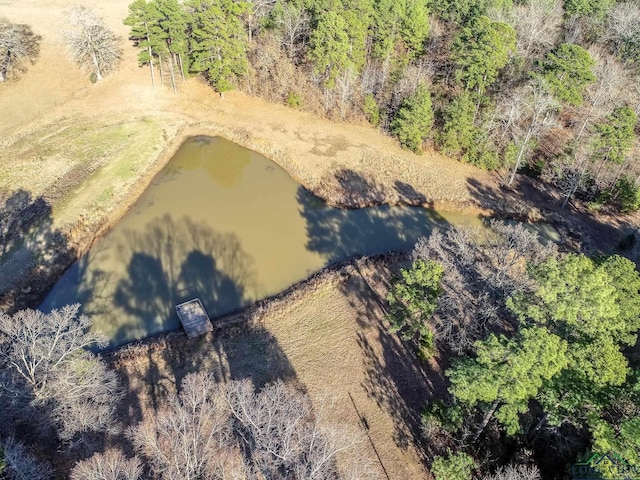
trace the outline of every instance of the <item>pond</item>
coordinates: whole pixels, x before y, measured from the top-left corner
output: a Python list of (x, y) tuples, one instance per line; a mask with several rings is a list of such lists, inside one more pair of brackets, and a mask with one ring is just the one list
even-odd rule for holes
[(198, 296), (212, 318), (237, 310), (257, 300), (276, 294), (327, 265), (355, 255), (365, 255), (410, 248), (420, 236), (428, 235), (434, 226), (449, 224), (481, 224), (478, 217), (415, 207), (379, 207), (345, 210), (330, 207), (299, 185), (281, 168), (261, 155), (221, 138), (199, 136), (186, 141), (133, 207), (92, 249), (69, 268), (47, 296), (40, 308), (45, 311), (71, 303), (81, 303), (83, 313), (92, 316), (94, 327), (108, 336), (113, 347), (155, 334), (180, 328), (174, 305)]

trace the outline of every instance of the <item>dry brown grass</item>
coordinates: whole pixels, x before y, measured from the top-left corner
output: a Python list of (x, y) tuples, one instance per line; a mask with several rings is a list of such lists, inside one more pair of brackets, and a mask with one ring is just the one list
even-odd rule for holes
[[(328, 397), (335, 399), (330, 408), (330, 416), (335, 422), (363, 428), (349, 394), (369, 428), (368, 433), (391, 480), (431, 478), (424, 467), (425, 452), (419, 447), (418, 418), (422, 406), (431, 395), (442, 393), (444, 383), (441, 369), (435, 361), (422, 367), (416, 364), (414, 353), (395, 336), (387, 334), (379, 299), (389, 274), (388, 262), (379, 260), (361, 263), (359, 269), (350, 264), (336, 270), (330, 270), (249, 314), (245, 312), (224, 319), (226, 326), (217, 328), (214, 334), (190, 341), (180, 332), (115, 352), (110, 358), (126, 381), (129, 393), (122, 416), (136, 422), (142, 415), (151, 413), (166, 394), (173, 392), (185, 374), (202, 370), (212, 371), (219, 380), (251, 378), (257, 387), (279, 378), (298, 383), (309, 393), (316, 407)], [(370, 443), (361, 446), (375, 463), (379, 462)], [(398, 259), (391, 261), (391, 268), (396, 268)], [(379, 293), (374, 294), (369, 284)]]

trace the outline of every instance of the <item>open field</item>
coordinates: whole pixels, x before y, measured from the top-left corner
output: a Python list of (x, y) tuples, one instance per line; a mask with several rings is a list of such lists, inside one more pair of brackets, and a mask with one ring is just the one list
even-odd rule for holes
[[(110, 354), (110, 360), (126, 381), (129, 392), (122, 415), (133, 422), (152, 412), (160, 399), (172, 391), (186, 374), (204, 369), (212, 371), (219, 380), (250, 378), (257, 387), (281, 377), (300, 384), (314, 400), (331, 398), (329, 417), (338, 423), (362, 429), (354, 404), (369, 428), (368, 434), (390, 479), (415, 479), (430, 478), (423, 465), (426, 453), (414, 445), (419, 442), (419, 411), (432, 394), (441, 394), (444, 383), (441, 369), (435, 360), (424, 368), (417, 368), (413, 351), (395, 336), (387, 334), (379, 301), (386, 288), (385, 280), (400, 259), (352, 262), (336, 269), (330, 269), (275, 300), (265, 302), (262, 307), (225, 318), (213, 334), (190, 342), (181, 331)], [(378, 468), (381, 478), (386, 478), (370, 442), (361, 446)]]

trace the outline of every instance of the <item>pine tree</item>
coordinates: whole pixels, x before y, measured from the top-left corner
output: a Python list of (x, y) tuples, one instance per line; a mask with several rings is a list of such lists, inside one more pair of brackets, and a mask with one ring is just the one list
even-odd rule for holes
[(163, 40), (166, 46), (163, 50), (167, 57), (169, 65), (169, 74), (173, 89), (176, 90), (175, 68), (179, 70), (181, 77), (184, 81), (185, 71), (183, 63), (183, 59), (188, 50), (187, 29), (188, 16), (177, 0), (154, 0), (159, 16), (157, 26), (159, 27), (158, 34)]
[(439, 143), (444, 152), (448, 155), (453, 155), (458, 156), (471, 149), (476, 142), (479, 135), (479, 131), (474, 124), (474, 120), (476, 108), (473, 100), (469, 92), (465, 91), (453, 99), (446, 107), (444, 113), (444, 123), (439, 136)]
[(491, 404), (476, 434), (476, 439), (494, 414), (510, 436), (519, 430), (519, 420), (518, 415), (527, 411), (529, 400), (536, 397), (544, 382), (556, 376), (567, 364), (567, 342), (542, 327), (522, 328), (517, 337), (508, 339), (503, 336), (497, 337), (492, 334), (485, 340), (476, 343), (477, 358), (466, 358), (458, 362), (446, 373), (451, 383), (450, 392), (460, 402), (474, 408), (480, 404)]
[(314, 72), (323, 79), (325, 86), (330, 89), (334, 87), (336, 79), (352, 65), (350, 58), (350, 44), (347, 21), (341, 14), (335, 11), (328, 11), (320, 16), (317, 26), (311, 34), (309, 56), (314, 65)]
[(433, 335), (428, 323), (437, 306), (437, 300), (442, 291), (440, 284), (443, 273), (442, 266), (432, 261), (416, 260), (409, 269), (401, 269), (402, 278), (394, 281), (387, 297), (390, 311), (388, 318), (391, 324), (391, 331), (396, 332), (400, 331), (405, 339), (411, 339), (417, 336), (419, 356), (423, 358), (429, 357), (432, 353), (433, 347)]
[(592, 145), (592, 161), (599, 163), (595, 173), (596, 181), (606, 164), (616, 164), (620, 166), (614, 178), (610, 183), (610, 187), (614, 186), (621, 175), (626, 163), (627, 155), (632, 148), (635, 137), (634, 131), (637, 121), (637, 117), (634, 111), (628, 107), (618, 107), (607, 118), (604, 122), (595, 125), (595, 130), (597, 135)]
[(247, 3), (231, 0), (191, 0), (185, 5), (190, 15), (190, 70), (199, 73), (204, 73), (211, 84), (220, 93), (232, 89), (237, 79), (245, 75), (248, 68), (248, 62), (246, 53), (248, 46), (247, 37), (243, 27), (241, 17), (248, 7)]
[(552, 94), (558, 99), (572, 105), (579, 106), (583, 103), (582, 93), (585, 87), (596, 79), (592, 69), (595, 64), (588, 51), (578, 45), (568, 43), (564, 43), (548, 54), (542, 65), (543, 77), (546, 81)]
[(151, 78), (153, 87), (155, 88), (154, 61), (154, 57), (158, 55), (157, 51), (163, 49), (163, 40), (159, 35), (158, 26), (160, 18), (160, 13), (153, 2), (149, 3), (145, 0), (135, 0), (129, 6), (129, 14), (123, 21), (124, 24), (131, 27), (129, 39), (133, 41), (135, 45), (141, 49), (138, 55), (138, 61), (140, 66), (149, 65)]
[(403, 101), (391, 125), (391, 129), (394, 135), (397, 136), (401, 143), (415, 153), (420, 154), (422, 150), (422, 144), (430, 134), (434, 119), (431, 101), (431, 97), (429, 92), (424, 84), (420, 84), (415, 93)]
[(458, 66), (456, 73), (456, 79), (464, 85), (466, 89), (471, 91), (475, 90), (478, 95), (482, 95), (488, 86), (496, 80), (501, 69), (505, 67), (511, 54), (515, 52), (516, 44), (516, 34), (513, 28), (505, 23), (493, 22), (486, 16), (480, 16), (467, 26), (463, 28), (455, 40), (452, 49), (452, 58)]

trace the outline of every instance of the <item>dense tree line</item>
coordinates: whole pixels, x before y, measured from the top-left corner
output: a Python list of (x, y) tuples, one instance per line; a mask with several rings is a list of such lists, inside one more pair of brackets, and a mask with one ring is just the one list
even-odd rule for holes
[(401, 143), (418, 154), (427, 141), (450, 155), (479, 166), (502, 171), (505, 184), (513, 185), (518, 172), (538, 176), (557, 192), (564, 206), (577, 197), (589, 201), (594, 208), (606, 203), (623, 212), (640, 207), (637, 126), (640, 30), (640, 7), (637, 3), (587, 0), (530, 0), (513, 3), (509, 0), (446, 0), (430, 7), (425, 0), (374, 0), (342, 1), (314, 0), (188, 1), (181, 5), (175, 0), (135, 0), (125, 23), (131, 26), (131, 37), (140, 48), (140, 65), (149, 65), (153, 82), (155, 70), (176, 89), (176, 80), (186, 73), (203, 73), (219, 92), (235, 87), (293, 106), (344, 119), (362, 117), (398, 137)]
[[(424, 341), (430, 342), (430, 351), (451, 351), (456, 357), (447, 372), (450, 396), (429, 404), (423, 415), (426, 438), (441, 449), (432, 466), (438, 479), (469, 479), (474, 469), (490, 470), (494, 465), (478, 462), (484, 457), (499, 457), (496, 445), (508, 443), (526, 458), (526, 450), (533, 447), (533, 456), (546, 459), (542, 467), (561, 468), (590, 450), (597, 452), (615, 452), (636, 466), (640, 457), (640, 374), (627, 349), (636, 345), (640, 322), (640, 276), (634, 263), (620, 256), (589, 258), (580, 254), (560, 254), (555, 248), (539, 244), (536, 235), (521, 227), (496, 224), (489, 234), (467, 228), (453, 228), (445, 232), (437, 232), (427, 241), (420, 241), (414, 251), (414, 262), (392, 283), (390, 317), (393, 329), (420, 333), (414, 340), (424, 356)], [(463, 446), (457, 451), (447, 450), (452, 443)]]

